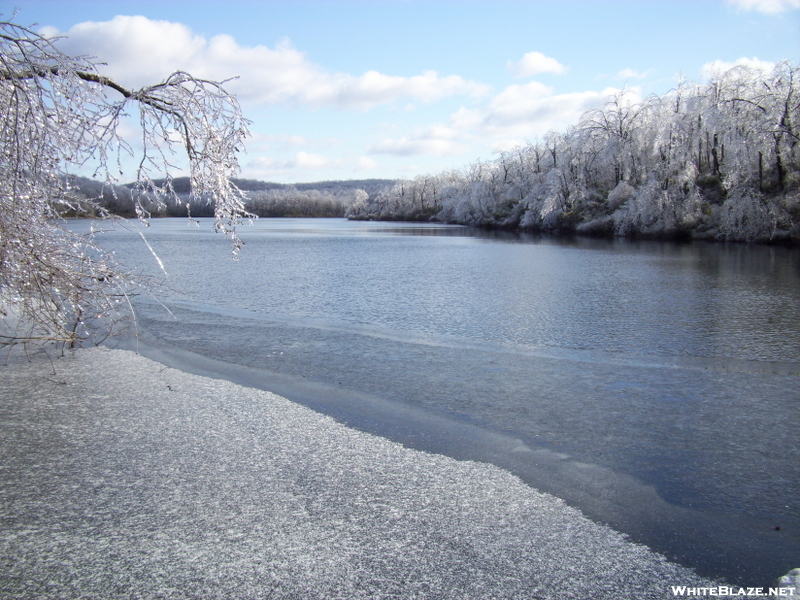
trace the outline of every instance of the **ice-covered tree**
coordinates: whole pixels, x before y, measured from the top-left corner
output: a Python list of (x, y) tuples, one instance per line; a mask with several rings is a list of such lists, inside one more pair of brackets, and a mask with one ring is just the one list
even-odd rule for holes
[[(146, 220), (148, 206), (178, 200), (170, 185), (175, 162), (181, 159), (188, 168), (193, 196), (214, 202), (215, 230), (231, 235), (235, 251), (240, 245), (235, 229), (245, 215), (243, 194), (230, 180), (238, 171), (237, 155), (247, 134), (247, 123), (235, 98), (226, 92), (222, 83), (198, 79), (185, 72), (175, 72), (162, 82), (137, 90), (128, 89), (101, 74), (94, 59), (66, 55), (57, 49), (57, 41), (13, 22), (0, 22), (0, 279), (1, 343), (12, 343), (41, 339), (73, 344), (86, 334), (89, 324), (118, 312), (136, 282), (88, 236), (76, 235), (64, 226), (63, 217), (77, 213), (95, 212), (99, 217), (113, 217), (95, 199), (76, 193), (70, 176), (88, 169), (111, 190), (125, 160), (135, 159), (137, 183), (133, 195), (139, 217)], [(141, 129), (135, 147), (120, 134), (120, 125), (127, 116), (137, 120)]]
[[(640, 101), (621, 91), (599, 108), (586, 112), (575, 126), (562, 133), (551, 132), (543, 140), (502, 152), (494, 162), (478, 161), (439, 184), (442, 209), (432, 218), (469, 225), (602, 235), (686, 238), (755, 242), (800, 242), (800, 96), (797, 89), (800, 68), (784, 61), (769, 71), (741, 66), (720, 74), (705, 84), (683, 81), (669, 93)], [(399, 183), (394, 188), (404, 192), (376, 211), (364, 210), (374, 218), (413, 218), (414, 187), (423, 177)]]

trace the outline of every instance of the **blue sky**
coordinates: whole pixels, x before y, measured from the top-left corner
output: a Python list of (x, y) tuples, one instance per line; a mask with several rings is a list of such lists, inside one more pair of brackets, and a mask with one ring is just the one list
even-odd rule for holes
[(283, 182), (363, 178), (397, 178), (463, 167), (476, 160), (491, 160), (498, 151), (567, 128), (587, 109), (602, 104), (603, 98), (624, 87), (634, 99), (668, 92), (680, 78), (703, 81), (711, 70), (743, 62), (761, 65), (800, 58), (800, 0), (682, 0), (436, 1), (396, 0), (192, 1), (0, 0), (0, 10), (6, 19), (19, 7), (16, 23), (37, 24), (46, 34), (65, 33), (64, 51), (95, 56), (108, 64), (101, 70), (130, 88), (156, 82), (179, 69), (216, 80), (239, 75), (231, 85), (252, 124), (253, 135), (241, 160), (243, 177)]

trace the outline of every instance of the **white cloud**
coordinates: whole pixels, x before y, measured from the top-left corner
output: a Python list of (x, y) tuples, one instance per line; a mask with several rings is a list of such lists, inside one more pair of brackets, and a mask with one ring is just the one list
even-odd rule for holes
[(300, 151), (295, 155), (294, 159), (287, 161), (287, 168), (310, 169), (316, 169), (329, 168), (334, 166), (334, 162), (322, 155)]
[[(402, 156), (422, 155), (443, 156), (462, 154), (469, 149), (469, 145), (477, 140), (495, 150), (512, 148), (532, 139), (541, 138), (551, 131), (561, 131), (578, 123), (581, 116), (588, 110), (601, 106), (610, 97), (623, 92), (617, 88), (607, 88), (603, 90), (556, 94), (553, 89), (538, 82), (532, 82), (525, 84), (508, 86), (481, 107), (473, 108), (462, 107), (451, 115), (448, 126), (438, 125), (428, 127), (410, 136), (385, 139), (373, 145), (369, 150), (373, 154), (392, 154)], [(635, 103), (641, 102), (641, 88), (629, 87), (624, 90), (624, 102)]]
[(622, 80), (629, 80), (633, 79), (640, 80), (644, 79), (653, 73), (653, 68), (643, 72), (637, 71), (633, 69), (627, 68), (620, 71), (615, 75), (615, 79)]
[(565, 71), (566, 67), (553, 58), (547, 56), (540, 52), (528, 52), (519, 61), (508, 61), (506, 67), (515, 78), (524, 78), (533, 76), (542, 73), (554, 73), (559, 74)]
[(390, 154), (402, 156), (421, 155), (445, 156), (462, 154), (465, 150), (464, 146), (459, 140), (459, 133), (456, 129), (441, 125), (432, 125), (417, 132), (412, 136), (393, 139), (385, 139), (371, 146), (368, 151), (373, 154)]
[(491, 100), (490, 107), (491, 112), (498, 115), (505, 114), (513, 117), (513, 115), (526, 112), (533, 106), (540, 104), (542, 99), (553, 96), (553, 89), (539, 82), (534, 81), (527, 84), (519, 85), (512, 85), (507, 87), (498, 94)]
[(369, 148), (369, 153), (380, 154), (390, 154), (400, 156), (426, 155), (441, 156), (462, 154), (464, 150), (459, 144), (445, 140), (414, 138), (403, 137), (398, 139), (388, 139), (375, 144)]
[(259, 171), (273, 174), (284, 173), (288, 171), (298, 171), (319, 170), (335, 168), (341, 168), (342, 162), (338, 160), (331, 160), (323, 155), (299, 151), (291, 158), (283, 160), (277, 160), (271, 157), (259, 156), (250, 161), (246, 166), (247, 172)]
[(493, 106), (483, 117), (483, 126), (496, 134), (506, 135), (514, 132), (528, 136), (542, 136), (552, 130), (561, 130), (572, 124), (576, 124), (584, 112), (601, 104), (606, 96), (594, 91), (586, 91), (530, 99), (514, 104), (505, 102), (500, 106)]
[(308, 147), (312, 145), (313, 141), (304, 136), (287, 134), (265, 134), (258, 132), (251, 132), (247, 145), (248, 149), (252, 150), (267, 151), (267, 150), (280, 149), (284, 150), (301, 147)]
[(735, 67), (740, 66), (744, 66), (761, 70), (766, 72), (770, 72), (775, 68), (775, 63), (760, 60), (754, 57), (750, 58), (742, 57), (733, 62), (729, 62), (718, 60), (704, 64), (701, 68), (701, 75), (705, 78), (712, 78), (718, 76)]
[(357, 160), (355, 165), (354, 170), (358, 171), (373, 170), (378, 167), (378, 163), (374, 159), (364, 156), (360, 156)]
[[(577, 124), (586, 111), (601, 106), (608, 98), (621, 92), (619, 88), (606, 88), (600, 91), (590, 91), (556, 94), (544, 86), (528, 84), (523, 86), (510, 86), (501, 92), (483, 109), (462, 109), (450, 116), (453, 127), (467, 128), (478, 137), (491, 140), (495, 149), (506, 149), (520, 144), (520, 140), (541, 138), (551, 131), (563, 131), (569, 126)], [(641, 90), (637, 87), (630, 87), (625, 89), (625, 102), (636, 103), (641, 101)]]
[[(453, 117), (461, 123), (470, 120), (478, 122), (477, 127), (482, 134), (500, 138), (539, 137), (552, 130), (562, 130), (571, 125), (576, 124), (585, 111), (601, 105), (607, 97), (620, 91), (614, 88), (608, 88), (604, 90), (554, 94), (552, 89), (536, 82), (520, 86), (516, 85), (508, 87), (492, 99), (487, 108), (480, 112), (469, 115), (463, 112), (457, 113)], [(638, 97), (638, 88), (628, 89), (628, 94)]]
[(457, 130), (468, 130), (476, 128), (480, 126), (483, 120), (483, 111), (476, 108), (471, 109), (469, 108), (462, 107), (450, 116), (450, 122), (452, 127)]
[[(159, 82), (172, 72), (181, 68), (188, 71), (187, 62), (202, 54), (208, 45), (204, 38), (195, 35), (185, 25), (163, 21), (153, 21), (141, 16), (118, 16), (107, 22), (85, 22), (75, 25), (68, 31), (62, 34), (68, 37), (58, 42), (59, 47), (68, 54), (92, 56), (106, 64), (101, 70), (118, 80), (124, 86), (137, 87)], [(41, 32), (49, 36), (63, 35), (52, 28), (44, 28)]]
[(503, 138), (495, 141), (491, 146), (492, 150), (496, 152), (508, 151), (521, 146), (524, 146), (529, 140), (522, 138)]
[(264, 156), (255, 157), (244, 166), (242, 174), (243, 177), (265, 180), (283, 180), (292, 182), (309, 181), (317, 181), (332, 176), (329, 172), (348, 169), (352, 172), (374, 171), (380, 167), (379, 162), (367, 156), (359, 156), (355, 159), (332, 159), (323, 155), (301, 151), (287, 159), (282, 159)]
[(800, 8), (800, 0), (727, 0), (727, 3), (743, 10), (751, 10), (768, 14), (779, 14), (791, 10)]
[[(198, 77), (216, 80), (240, 77), (225, 86), (243, 101), (316, 107), (331, 105), (349, 109), (362, 110), (399, 101), (432, 102), (448, 96), (459, 95), (479, 96), (488, 93), (489, 87), (456, 75), (442, 76), (432, 70), (410, 77), (389, 76), (372, 70), (359, 76), (328, 71), (312, 62), (286, 39), (272, 48), (260, 45), (251, 47), (240, 46), (230, 35), (218, 35), (208, 39), (195, 34), (184, 24), (151, 20), (141, 16), (118, 16), (110, 21), (79, 23), (66, 32), (67, 39), (59, 42), (60, 47), (69, 54), (94, 56), (108, 64), (100, 70), (125, 86), (135, 88), (159, 82), (176, 70), (187, 71)], [(50, 27), (43, 30), (48, 36), (58, 33)]]

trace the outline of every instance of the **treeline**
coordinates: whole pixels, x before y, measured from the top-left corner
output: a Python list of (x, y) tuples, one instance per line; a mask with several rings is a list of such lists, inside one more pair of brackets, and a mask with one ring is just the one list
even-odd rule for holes
[(351, 205), (367, 201), (388, 186), (392, 185), (394, 180), (369, 180), (329, 181), (289, 185), (271, 184), (248, 180), (237, 180), (237, 184), (240, 188), (248, 191), (247, 210), (261, 217), (344, 217), (346, 212)]
[(624, 92), (612, 97), (602, 108), (585, 113), (578, 124), (563, 133), (551, 133), (543, 140), (500, 153), (494, 161), (475, 163), (464, 169), (399, 181), (376, 195), (361, 199), (348, 209), (348, 218), (386, 220), (433, 220), (477, 226), (592, 235), (800, 243), (800, 95), (797, 88), (800, 69), (784, 61), (770, 73), (739, 66), (704, 84), (683, 83), (663, 97), (651, 97), (640, 103), (631, 103)]
[[(351, 205), (368, 201), (386, 187), (395, 184), (394, 180), (373, 179), (367, 180), (330, 181), (291, 185), (236, 178), (233, 182), (241, 189), (247, 192), (246, 210), (260, 217), (343, 217)], [(75, 203), (82, 208), (71, 216), (96, 216), (99, 209), (125, 218), (135, 218), (141, 213), (151, 217), (184, 216), (209, 217), (214, 215), (214, 199), (192, 196), (189, 179), (185, 177), (170, 180), (171, 193), (147, 192), (132, 184), (112, 186), (93, 179), (76, 177), (70, 187), (77, 200), (84, 199), (94, 201), (87, 203)], [(154, 181), (156, 187), (164, 187), (165, 181)]]

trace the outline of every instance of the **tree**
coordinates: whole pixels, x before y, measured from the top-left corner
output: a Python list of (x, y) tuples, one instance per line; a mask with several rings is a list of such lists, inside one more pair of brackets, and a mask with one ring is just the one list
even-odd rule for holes
[[(138, 283), (94, 242), (93, 236), (78, 236), (65, 227), (62, 219), (70, 214), (92, 212), (105, 219), (114, 217), (93, 198), (86, 198), (73, 190), (73, 172), (90, 167), (106, 189), (113, 190), (117, 172), (127, 157), (138, 159), (134, 194), (137, 215), (146, 222), (148, 205), (178, 201), (171, 184), (175, 158), (181, 154), (187, 159), (192, 196), (214, 202), (215, 230), (230, 235), (235, 253), (242, 246), (235, 229), (246, 214), (243, 194), (230, 180), (238, 171), (237, 156), (249, 131), (236, 99), (226, 92), (222, 83), (194, 78), (186, 72), (175, 72), (161, 83), (133, 91), (98, 73), (98, 64), (87, 58), (68, 56), (58, 50), (55, 42), (13, 22), (0, 22), (0, 312), (3, 316), (0, 343), (8, 344), (36, 340), (53, 340), (75, 345), (97, 319), (116, 314)], [(141, 126), (141, 148), (134, 149), (119, 133), (119, 126), (130, 110)]]
[[(455, 175), (434, 176), (442, 206), (432, 219), (469, 225), (584, 234), (800, 244), (800, 95), (797, 90), (800, 68), (784, 61), (769, 72), (741, 65), (717, 76), (705, 85), (681, 81), (676, 90), (635, 103), (622, 91), (613, 96), (601, 107), (583, 114), (578, 124), (561, 133), (551, 131), (543, 140), (500, 153), (496, 161), (474, 163)], [(409, 202), (401, 202), (374, 212), (375, 218), (394, 218), (407, 215)], [(394, 188), (408, 191), (415, 182), (401, 181)]]

